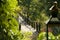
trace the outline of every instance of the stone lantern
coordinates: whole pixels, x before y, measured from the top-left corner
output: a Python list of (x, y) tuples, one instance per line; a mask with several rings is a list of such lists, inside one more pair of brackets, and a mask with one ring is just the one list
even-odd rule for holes
[(58, 12), (57, 1), (55, 1), (53, 5), (49, 10), (51, 11), (50, 19), (48, 20), (46, 24), (47, 26), (47, 32), (46, 30), (47, 34), (47, 40), (48, 40), (48, 36), (49, 28), (53, 31), (51, 31), (54, 35), (58, 35), (56, 34), (60, 33), (60, 29), (59, 31), (60, 25), (60, 21), (57, 16), (58, 16)]

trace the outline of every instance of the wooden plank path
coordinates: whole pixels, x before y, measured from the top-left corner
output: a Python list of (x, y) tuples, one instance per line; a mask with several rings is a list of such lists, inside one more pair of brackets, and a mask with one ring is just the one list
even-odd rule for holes
[(21, 16), (19, 16), (19, 21), (21, 25), (21, 31), (24, 32), (32, 32), (33, 33), (29, 38), (32, 40), (37, 40), (38, 34), (39, 33), (35, 31), (37, 30), (31, 27), (33, 26), (27, 24)]

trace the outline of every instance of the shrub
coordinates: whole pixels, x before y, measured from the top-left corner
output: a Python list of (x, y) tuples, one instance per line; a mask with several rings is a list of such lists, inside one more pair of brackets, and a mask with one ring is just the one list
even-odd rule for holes
[[(46, 40), (46, 32), (41, 32), (38, 37), (37, 40), (44, 40), (42, 39)], [(55, 36), (50, 32), (48, 33), (49, 37), (48, 36), (49, 40), (55, 40)]]
[[(0, 0), (0, 40), (19, 40), (20, 37), (19, 37), (21, 34), (18, 29), (18, 25), (19, 27), (17, 20), (16, 21), (17, 15), (17, 14), (15, 10), (16, 10), (18, 4), (17, 0)], [(18, 33), (19, 33), (19, 34), (18, 35)]]
[(23, 39), (21, 40), (31, 40), (31, 38), (32, 32), (26, 32), (24, 33), (23, 34)]

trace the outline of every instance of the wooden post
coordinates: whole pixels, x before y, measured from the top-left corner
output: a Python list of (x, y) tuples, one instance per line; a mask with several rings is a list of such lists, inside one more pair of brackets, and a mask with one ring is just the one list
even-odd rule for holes
[(48, 40), (48, 25), (47, 23), (47, 26), (46, 30), (47, 28), (46, 32), (46, 36), (47, 40)]
[(19, 32), (21, 29), (21, 24), (19, 24)]

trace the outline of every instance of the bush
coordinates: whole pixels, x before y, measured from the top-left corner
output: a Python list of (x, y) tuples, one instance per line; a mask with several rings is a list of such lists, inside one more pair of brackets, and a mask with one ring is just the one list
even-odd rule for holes
[(31, 38), (32, 32), (25, 32), (24, 34), (23, 32), (23, 36), (22, 40), (31, 40)]
[(60, 40), (60, 35), (58, 35), (57, 37), (56, 35), (56, 40)]
[[(17, 15), (17, 14), (15, 10), (16, 10), (18, 4), (17, 0), (0, 0), (0, 40), (19, 40), (21, 34), (18, 29), (18, 25), (19, 27), (17, 20), (16, 21)], [(18, 33), (19, 33), (19, 34), (18, 35)]]
[[(46, 32), (41, 32), (38, 37), (37, 40), (44, 40), (42, 39), (46, 40)], [(49, 37), (48, 36), (49, 40), (55, 40), (55, 36), (50, 32), (48, 33)]]

